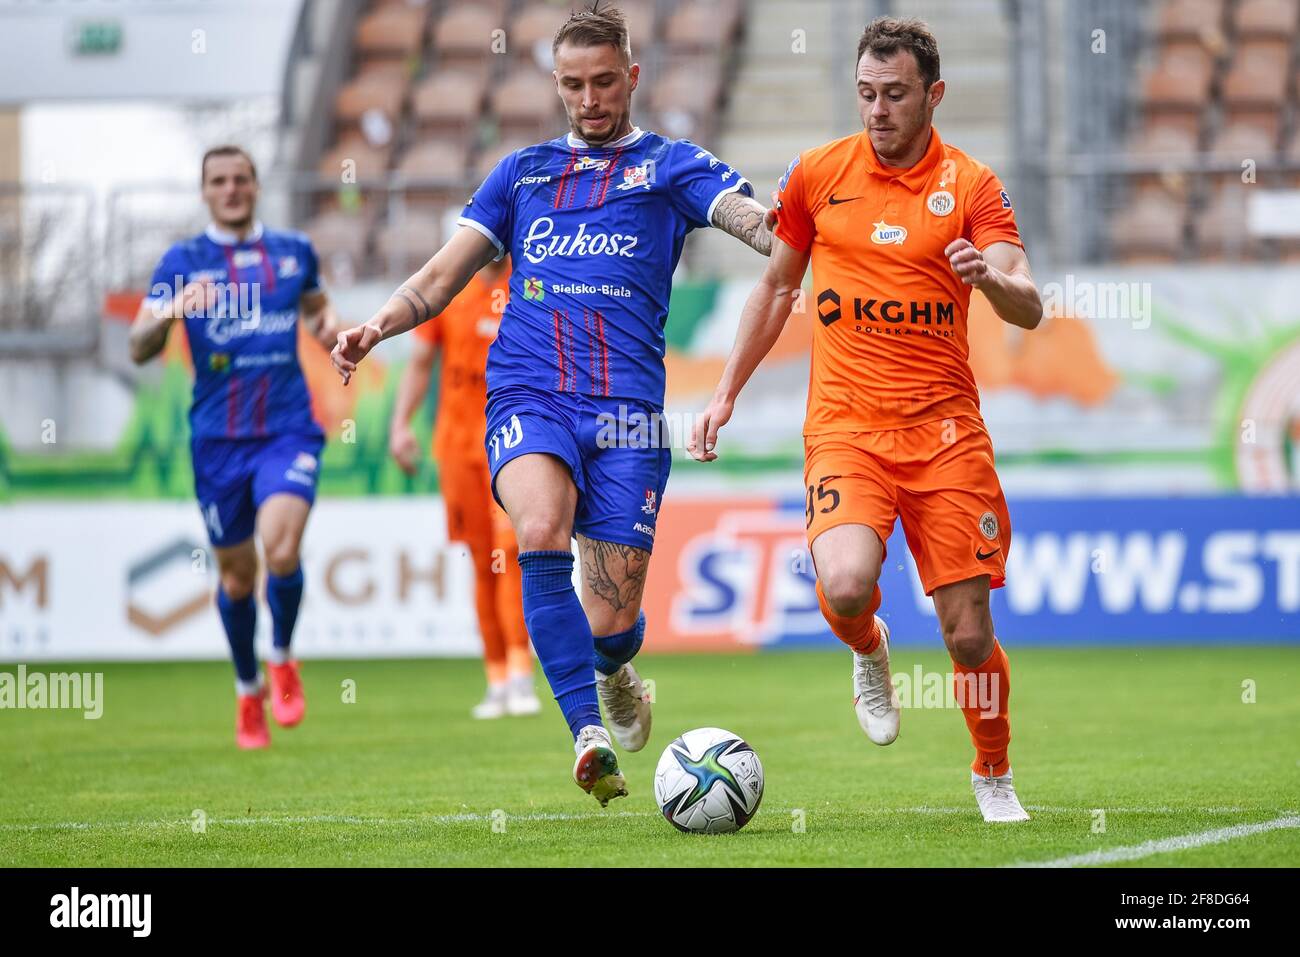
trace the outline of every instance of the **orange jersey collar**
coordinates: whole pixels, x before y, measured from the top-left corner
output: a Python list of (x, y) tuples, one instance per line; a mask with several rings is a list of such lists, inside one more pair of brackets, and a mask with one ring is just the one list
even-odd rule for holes
[(895, 180), (907, 187), (912, 193), (919, 193), (929, 181), (932, 171), (939, 162), (943, 152), (943, 143), (936, 128), (931, 126), (930, 139), (925, 152), (919, 161), (911, 167), (903, 168), (886, 166), (880, 162), (866, 128), (860, 135), (860, 143), (865, 157), (867, 169), (871, 175)]

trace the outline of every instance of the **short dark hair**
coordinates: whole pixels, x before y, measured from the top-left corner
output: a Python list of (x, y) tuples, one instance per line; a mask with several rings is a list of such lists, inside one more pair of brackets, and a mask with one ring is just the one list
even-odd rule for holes
[(239, 156), (244, 158), (249, 165), (255, 182), (257, 178), (257, 172), (255, 164), (250, 154), (244, 148), (231, 144), (225, 144), (209, 148), (203, 156), (201, 164), (201, 185), (206, 183), (206, 164), (210, 158), (220, 156)]
[(876, 58), (887, 58), (902, 49), (914, 54), (926, 90), (940, 77), (940, 58), (936, 39), (925, 22), (917, 18), (879, 17), (869, 23), (859, 41), (855, 70), (865, 52), (869, 52)]
[(612, 6), (600, 7), (599, 0), (595, 0), (590, 9), (586, 9), (575, 12), (565, 21), (554, 37), (552, 49), (553, 55), (565, 41), (583, 47), (611, 45), (630, 62), (631, 55), (629, 38), (625, 18), (619, 10)]

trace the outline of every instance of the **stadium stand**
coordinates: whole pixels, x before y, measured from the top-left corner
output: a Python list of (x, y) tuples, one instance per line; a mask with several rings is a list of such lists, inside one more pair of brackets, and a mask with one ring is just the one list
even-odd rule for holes
[[(440, 237), (437, 225), (509, 151), (565, 131), (564, 116), (551, 79), (551, 41), (578, 2), (546, 0), (373, 0), (356, 23), (352, 44), (353, 69), (333, 101), (333, 138), (316, 165), (322, 191), (304, 227), (320, 249), (328, 277), (351, 279), (423, 262)], [(743, 0), (626, 0), (618, 5), (628, 19), (635, 59), (644, 66), (646, 82), (639, 95), (636, 116), (639, 124), (706, 142), (716, 133), (728, 68), (724, 54), (742, 26)], [(400, 204), (389, 200), (392, 188), (402, 191)]]
[(1120, 260), (1252, 259), (1294, 254), (1290, 242), (1252, 238), (1249, 230), (1248, 203), (1251, 185), (1296, 186), (1280, 164), (1295, 164), (1297, 137), (1296, 41), (1300, 31), (1300, 2), (1294, 0), (1163, 0), (1152, 5), (1141, 77), (1142, 107), (1132, 115), (1126, 153), (1135, 164), (1110, 223), (1109, 255)]

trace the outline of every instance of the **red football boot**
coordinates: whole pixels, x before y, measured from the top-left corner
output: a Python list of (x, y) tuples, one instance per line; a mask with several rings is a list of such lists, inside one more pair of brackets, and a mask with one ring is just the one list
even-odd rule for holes
[(238, 695), (237, 703), (236, 743), (240, 749), (259, 749), (269, 747), (271, 742), (264, 709), (265, 690), (256, 694)]
[(305, 697), (299, 673), (299, 661), (289, 661), (280, 665), (267, 663), (267, 670), (270, 680), (270, 693), (273, 716), (279, 725), (286, 728), (295, 726), (301, 722), (305, 714)]

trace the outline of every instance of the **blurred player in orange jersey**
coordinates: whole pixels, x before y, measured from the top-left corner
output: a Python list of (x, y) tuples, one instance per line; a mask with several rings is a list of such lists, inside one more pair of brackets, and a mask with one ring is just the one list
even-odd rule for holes
[(410, 358), (400, 380), (390, 431), (390, 452), (408, 475), (415, 472), (420, 448), (408, 424), (427, 392), (435, 356), (441, 347), (443, 359), (433, 450), (446, 507), (449, 539), (467, 544), (474, 564), (476, 609), (483, 641), (488, 684), (486, 698), (471, 711), (479, 719), (539, 713), (541, 706), (534, 689), (529, 638), (523, 615), (521, 574), (517, 559), (517, 546), (507, 514), (493, 501), (485, 446), (486, 362), (509, 292), (508, 258), (485, 266), (442, 313), (417, 328)]
[(881, 18), (869, 24), (859, 43), (855, 82), (864, 131), (801, 153), (779, 182), (777, 238), (765, 273), (745, 304), (733, 352), (688, 448), (698, 460), (714, 460), (718, 429), (729, 420), (739, 391), (779, 336), (811, 260), (816, 314), (804, 438), (808, 538), (817, 574), (817, 595), (830, 629), (854, 651), (855, 710), (870, 740), (886, 746), (899, 734), (899, 705), (889, 672), (887, 626), (876, 614), (881, 601), (878, 579), (888, 538), (899, 516), (954, 664), (955, 690), (976, 750), (970, 780), (985, 821), (1028, 820), (1013, 787), (1009, 758), (1009, 663), (993, 632), (988, 591), (1003, 584), (1011, 527), (968, 358), (966, 321), (971, 289), (979, 288), (1002, 320), (1025, 329), (1037, 327), (1043, 313), (1007, 194), (990, 169), (942, 141), (931, 120), (944, 94), (935, 39), (922, 21)]

